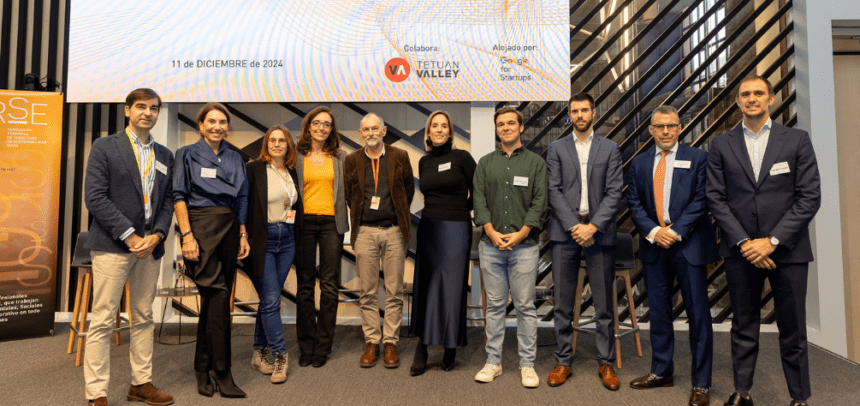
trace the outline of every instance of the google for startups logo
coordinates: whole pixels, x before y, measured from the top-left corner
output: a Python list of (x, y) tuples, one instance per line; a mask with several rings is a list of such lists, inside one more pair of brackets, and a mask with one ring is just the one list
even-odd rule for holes
[(384, 72), (387, 79), (393, 82), (401, 82), (407, 79), (411, 72), (411, 68), (408, 62), (402, 58), (397, 57), (389, 60), (385, 66)]

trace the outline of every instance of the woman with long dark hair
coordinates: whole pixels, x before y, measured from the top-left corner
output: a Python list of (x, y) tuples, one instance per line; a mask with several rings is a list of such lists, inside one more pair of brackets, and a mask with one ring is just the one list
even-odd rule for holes
[[(198, 112), (197, 123), (201, 137), (197, 143), (180, 148), (176, 154), (173, 188), (175, 213), (181, 234), (182, 252), (187, 270), (200, 292), (200, 306), (194, 364), (199, 394), (211, 397), (217, 389), (223, 397), (244, 397), (245, 393), (235, 385), (231, 372), (230, 297), (238, 259), (245, 259), (251, 252), (245, 227), (248, 210), (248, 186), (245, 165), (240, 155), (228, 148), (226, 140), (229, 128), (230, 114), (221, 103), (208, 103)], [(210, 371), (216, 385), (214, 389), (210, 379)]]
[[(290, 132), (284, 126), (278, 125), (269, 129), (263, 138), (260, 157), (246, 165), (249, 185), (249, 214), (247, 226), (250, 244), (254, 247), (246, 263), (245, 269), (257, 292), (260, 301), (257, 312), (251, 367), (269, 376), (272, 383), (284, 383), (287, 373), (287, 356), (280, 313), (281, 307), (281, 292), (297, 252), (296, 230), (300, 230), (302, 214), (302, 203), (298, 193), (298, 180), (295, 168), (295, 146)], [(274, 356), (274, 364), (267, 358), (270, 353)]]
[(434, 111), (428, 118), (425, 128), (425, 141), (427, 154), (419, 160), (419, 186), (425, 200), (417, 233), (417, 255), (414, 279), (414, 302), (412, 315), (411, 332), (419, 338), (410, 373), (414, 377), (424, 373), (428, 356), (427, 345), (438, 345), (444, 347), (443, 368), (447, 372), (455, 367), (456, 347), (466, 345), (466, 300), (472, 230), (471, 214), (473, 185), (472, 180), (477, 165), (470, 153), (453, 147), (453, 125), (450, 115), (443, 111)]
[[(338, 307), (338, 289), (341, 273), (341, 254), (344, 236), (349, 229), (343, 177), (345, 153), (339, 149), (340, 143), (336, 120), (330, 109), (320, 105), (307, 114), (303, 120), (297, 146), (296, 162), (299, 190), (304, 210), (301, 236), (302, 246), (297, 263), (297, 337), (300, 350), (299, 366), (323, 367), (331, 351)], [(315, 283), (318, 278), (320, 290), (319, 311), (316, 310), (314, 298)], [(319, 252), (319, 268), (317, 269), (317, 252)]]

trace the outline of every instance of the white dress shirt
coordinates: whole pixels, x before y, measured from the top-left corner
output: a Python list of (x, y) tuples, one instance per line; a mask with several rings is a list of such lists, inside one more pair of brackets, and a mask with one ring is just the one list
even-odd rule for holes
[(751, 162), (755, 177), (756, 182), (758, 182), (763, 158), (769, 137), (770, 130), (772, 126), (772, 121), (769, 117), (768, 120), (758, 133), (755, 133), (744, 124), (743, 122), (742, 127), (746, 146)]
[[(676, 159), (679, 144), (677, 141), (668, 151), (665, 158), (666, 163), (663, 192), (663, 217), (664, 221), (668, 226), (671, 222), (669, 212), (671, 189), (675, 159)], [(663, 149), (657, 146), (654, 152), (654, 163), (652, 171), (652, 182), (656, 173), (657, 167), (660, 160)], [(650, 232), (646, 238), (650, 243), (655, 244), (654, 239), (658, 230), (660, 230), (661, 226), (655, 226)], [(670, 228), (669, 231), (673, 233), (680, 242), (681, 236)]]
[(587, 215), (589, 212), (588, 196), (587, 171), (588, 159), (594, 135), (593, 130), (584, 142), (580, 142), (576, 135), (572, 134), (580, 165), (581, 195), (581, 199), (578, 211), (580, 215)]

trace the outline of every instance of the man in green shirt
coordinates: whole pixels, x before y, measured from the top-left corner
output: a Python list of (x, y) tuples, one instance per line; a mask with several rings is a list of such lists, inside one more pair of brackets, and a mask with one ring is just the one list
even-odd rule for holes
[(517, 331), (522, 384), (527, 387), (538, 387), (539, 379), (534, 369), (536, 351), (537, 317), (535, 305), (535, 284), (539, 255), (538, 238), (547, 208), (548, 200), (546, 163), (539, 156), (523, 148), (520, 137), (523, 130), (523, 115), (513, 107), (504, 107), (495, 113), (494, 118), (496, 133), (501, 141), (501, 148), (481, 158), (474, 174), (474, 201), (475, 223), (485, 228), (479, 247), (479, 255), (483, 273), (483, 281), (487, 297), (486, 325), (487, 343), (485, 348), (488, 356), (487, 363), (474, 379), (479, 382), (490, 382), (502, 373), (501, 356), (509, 289), (517, 314)]

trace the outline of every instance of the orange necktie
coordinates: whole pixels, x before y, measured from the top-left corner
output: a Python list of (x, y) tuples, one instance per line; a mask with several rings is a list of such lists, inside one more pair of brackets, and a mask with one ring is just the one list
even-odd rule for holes
[(663, 196), (666, 167), (666, 155), (671, 151), (660, 151), (661, 157), (654, 174), (654, 194), (657, 218), (661, 227), (665, 227), (663, 215)]

